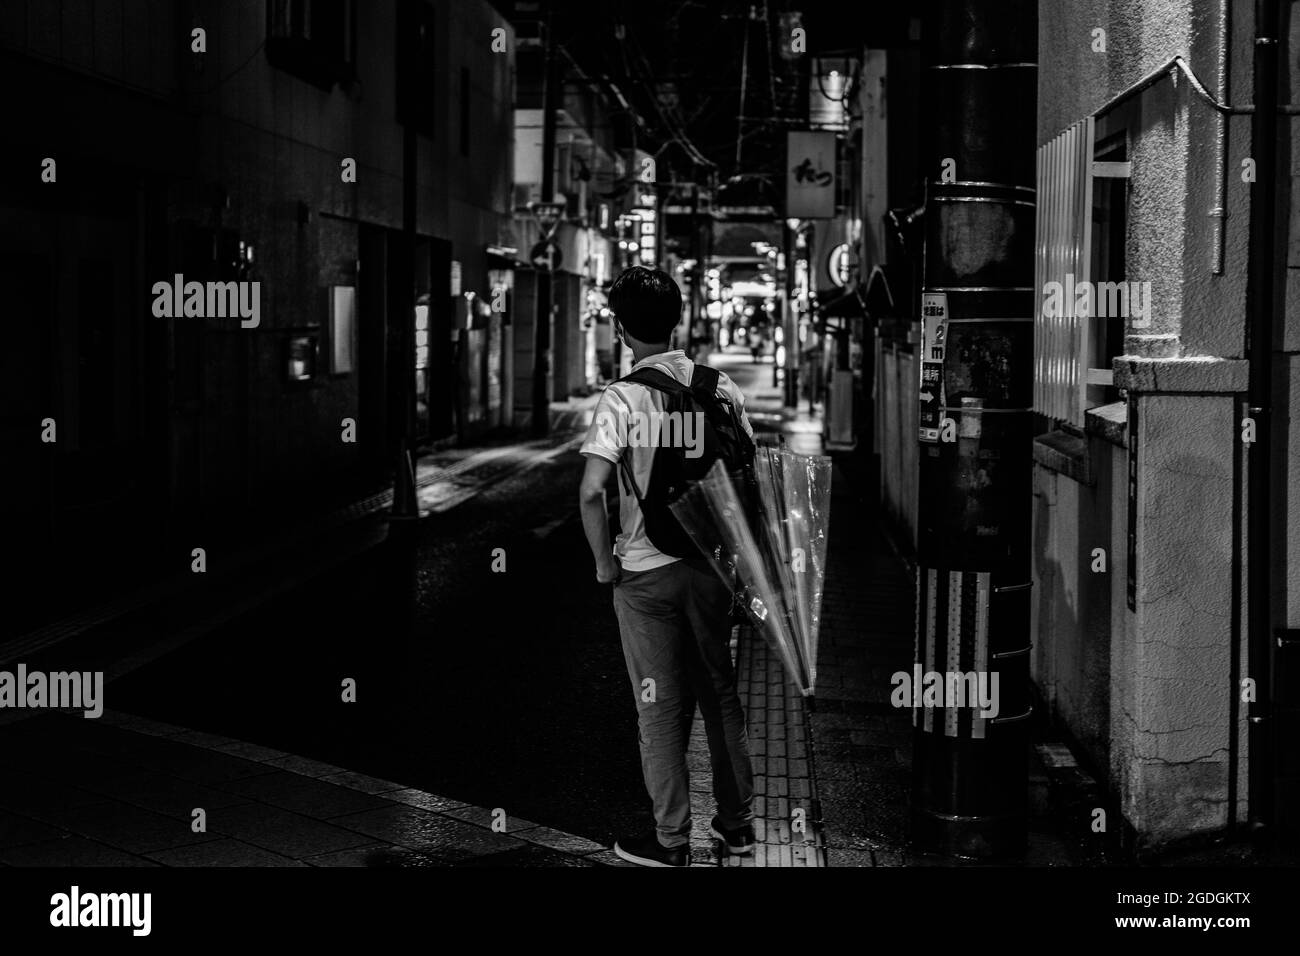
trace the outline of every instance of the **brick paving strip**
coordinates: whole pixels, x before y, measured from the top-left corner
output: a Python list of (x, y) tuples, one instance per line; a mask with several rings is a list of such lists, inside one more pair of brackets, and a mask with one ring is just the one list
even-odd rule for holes
[[(739, 694), (746, 713), (751, 757), (755, 776), (755, 849), (752, 855), (722, 855), (721, 844), (708, 833), (714, 810), (707, 738), (698, 711), (688, 747), (688, 765), (692, 779), (692, 864), (737, 867), (826, 867), (825, 850), (820, 831), (818, 806), (809, 751), (808, 724), (803, 698), (787, 677), (779, 659), (762, 638), (743, 628), (738, 639), (733, 637), (733, 654), (737, 662)], [(802, 809), (802, 831), (796, 829), (794, 810)]]
[[(494, 811), (274, 749), (107, 709), (97, 721), (54, 713), (10, 729), (0, 744), (0, 761), (6, 768), (6, 785), (0, 793), (0, 865), (17, 866), (630, 866), (606, 847), (588, 839), (507, 815), (504, 832), (493, 832)], [(205, 810), (208, 833), (193, 833), (190, 824), (195, 807)]]

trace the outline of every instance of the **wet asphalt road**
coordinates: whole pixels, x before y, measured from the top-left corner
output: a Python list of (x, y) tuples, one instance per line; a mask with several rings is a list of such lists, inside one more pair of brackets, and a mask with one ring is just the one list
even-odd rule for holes
[[(107, 707), (269, 746), (548, 825), (610, 845), (619, 834), (652, 825), (637, 753), (634, 696), (622, 656), (609, 586), (597, 585), (575, 504), (582, 457), (570, 450), (503, 479), (500, 458), (465, 476), (497, 480), (468, 501), (390, 534), (386, 543), (199, 636), (114, 680), (106, 688)], [(52, 648), (28, 663), (50, 669), (112, 667), (149, 646), (258, 592), (311, 556), (315, 545), (305, 539), (279, 569), (268, 572), (260, 565), (226, 589), (141, 609)], [(771, 368), (731, 354), (720, 361), (752, 400), (770, 385)], [(356, 680), (356, 703), (341, 700), (345, 679)], [(359, 523), (357, 538), (372, 526), (383, 534), (382, 517)], [(505, 573), (492, 571), (495, 548), (505, 551)]]
[[(117, 709), (273, 747), (529, 819), (609, 844), (625, 829), (650, 825), (637, 755), (634, 702), (619, 643), (609, 587), (597, 585), (575, 505), (582, 458), (572, 450), (495, 485), (446, 513), (429, 516), (411, 536), (397, 535), (389, 543), (112, 683), (108, 703)], [(342, 681), (356, 680), (356, 703), (342, 702)], [(504, 549), (505, 573), (492, 571), (494, 549)]]

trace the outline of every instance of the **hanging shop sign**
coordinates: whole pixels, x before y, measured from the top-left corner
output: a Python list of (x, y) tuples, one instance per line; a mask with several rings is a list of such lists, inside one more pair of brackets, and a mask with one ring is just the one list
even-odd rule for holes
[(787, 218), (827, 219), (834, 217), (836, 193), (836, 137), (834, 132), (812, 131), (790, 131), (787, 136)]

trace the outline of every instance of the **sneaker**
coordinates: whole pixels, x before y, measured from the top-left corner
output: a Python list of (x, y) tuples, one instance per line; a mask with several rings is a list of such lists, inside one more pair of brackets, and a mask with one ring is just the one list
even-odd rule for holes
[(620, 858), (639, 865), (654, 867), (682, 867), (689, 866), (690, 860), (688, 844), (673, 848), (664, 847), (659, 841), (656, 833), (652, 831), (644, 836), (623, 838), (615, 842), (614, 851)]
[(713, 836), (724, 843), (730, 855), (744, 855), (752, 853), (755, 839), (753, 826), (749, 823), (738, 828), (727, 830), (722, 828), (719, 818), (715, 816), (711, 821), (710, 832)]

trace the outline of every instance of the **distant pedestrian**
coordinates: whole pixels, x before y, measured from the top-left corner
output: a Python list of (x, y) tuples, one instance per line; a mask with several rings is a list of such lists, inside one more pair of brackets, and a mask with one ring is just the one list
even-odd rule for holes
[(767, 335), (765, 326), (756, 325), (750, 328), (750, 347), (753, 363), (760, 363), (763, 359)]
[[(686, 866), (690, 863), (691, 795), (685, 751), (697, 703), (707, 731), (717, 812), (710, 830), (734, 854), (753, 852), (753, 782), (745, 722), (730, 653), (732, 593), (701, 555), (675, 546), (683, 536), (652, 487), (675, 462), (656, 458), (682, 451), (647, 446), (639, 422), (664, 420), (665, 408), (706, 407), (719, 428), (709, 433), (710, 452), (746, 444), (752, 458), (752, 429), (743, 413), (744, 395), (726, 375), (692, 361), (682, 350), (669, 350), (669, 339), (681, 315), (682, 293), (667, 272), (634, 266), (620, 275), (608, 294), (617, 334), (634, 355), (633, 375), (656, 383), (617, 380), (604, 391), (581, 451), (587, 457), (580, 490), (581, 515), (600, 583), (610, 583), (638, 717), (642, 770), (654, 814), (655, 830), (619, 838), (614, 847), (620, 857), (645, 866)], [(604, 490), (616, 468), (620, 471), (620, 533), (611, 551)], [(686, 451), (688, 464), (708, 464)], [(737, 436), (728, 429), (728, 419), (744, 431)]]

